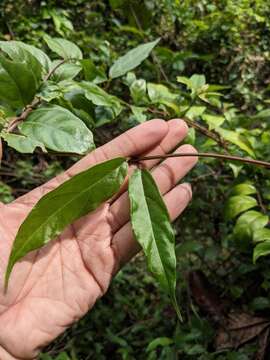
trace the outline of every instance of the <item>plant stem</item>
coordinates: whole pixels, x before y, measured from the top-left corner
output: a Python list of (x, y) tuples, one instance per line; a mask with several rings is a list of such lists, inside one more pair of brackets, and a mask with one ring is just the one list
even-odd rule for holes
[(176, 153), (174, 154), (158, 155), (148, 156), (144, 156), (136, 158), (136, 157), (130, 159), (129, 162), (132, 163), (137, 163), (141, 161), (144, 161), (158, 159), (163, 159), (179, 157), (200, 157), (211, 158), (227, 160), (232, 161), (238, 161), (244, 163), (260, 166), (270, 169), (270, 163), (265, 161), (257, 160), (235, 156), (228, 155), (215, 153)]

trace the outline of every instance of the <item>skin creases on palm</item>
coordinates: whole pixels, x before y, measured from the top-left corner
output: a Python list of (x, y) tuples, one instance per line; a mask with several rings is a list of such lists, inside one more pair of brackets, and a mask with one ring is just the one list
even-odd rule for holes
[[(86, 156), (64, 173), (8, 205), (0, 204), (0, 360), (27, 360), (36, 358), (41, 348), (53, 340), (75, 321), (82, 317), (106, 291), (113, 276), (121, 265), (125, 263), (139, 251), (139, 246), (134, 240), (129, 219), (129, 204), (127, 192), (118, 195), (111, 204), (105, 203), (95, 211), (74, 223), (65, 230), (62, 235), (40, 250), (32, 252), (15, 265), (10, 278), (8, 291), (5, 295), (3, 287), (5, 271), (13, 242), (20, 225), (40, 198), (72, 176), (100, 162), (120, 156), (128, 157), (142, 154), (155, 155), (165, 154), (175, 149), (187, 134), (188, 129), (184, 121), (176, 118), (167, 122), (160, 120), (152, 120), (133, 128)], [(146, 165), (151, 170), (163, 196), (172, 220), (179, 216), (191, 199), (191, 190), (188, 184), (177, 184), (196, 164), (196, 157), (169, 158), (159, 164), (158, 160), (148, 161)], [(197, 152), (191, 145), (182, 145), (176, 151), (181, 152)]]
[[(108, 220), (109, 216), (109, 204), (105, 204), (93, 213), (78, 221), (67, 229), (58, 239), (45, 248), (30, 254), (22, 261), (15, 266), (10, 281), (8, 292), (5, 296), (2, 289), (0, 293), (0, 344), (4, 344), (9, 352), (21, 358), (28, 358), (31, 352), (34, 357), (33, 349), (37, 350), (51, 341), (67, 327), (84, 315), (94, 304), (97, 298), (101, 296), (107, 289), (113, 273), (117, 267), (117, 263), (115, 253), (110, 245), (112, 231)], [(1, 250), (0, 261), (1, 287), (11, 245), (20, 224), (33, 206), (25, 201), (23, 203), (18, 201), (8, 206), (2, 206), (0, 216)], [(7, 224), (4, 220), (8, 218), (13, 220)]]

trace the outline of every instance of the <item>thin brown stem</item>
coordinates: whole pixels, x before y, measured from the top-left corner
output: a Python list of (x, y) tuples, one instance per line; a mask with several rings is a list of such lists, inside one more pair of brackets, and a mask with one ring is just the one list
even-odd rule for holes
[(236, 161), (249, 164), (260, 166), (270, 169), (270, 163), (265, 161), (251, 159), (249, 158), (245, 158), (238, 156), (234, 156), (215, 153), (176, 153), (174, 154), (158, 155), (148, 156), (144, 156), (136, 158), (132, 158), (128, 161), (131, 163), (137, 163), (143, 161), (158, 159), (163, 159), (179, 157), (196, 157), (211, 158), (227, 160), (232, 161)]

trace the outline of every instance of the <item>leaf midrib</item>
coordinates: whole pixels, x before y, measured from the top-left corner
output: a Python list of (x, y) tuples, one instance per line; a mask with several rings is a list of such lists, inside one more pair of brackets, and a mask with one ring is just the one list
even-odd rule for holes
[[(50, 220), (52, 216), (56, 216), (60, 210), (61, 210), (68, 206), (71, 202), (75, 200), (82, 195), (87, 192), (95, 185), (99, 184), (104, 178), (105, 177), (103, 177), (93, 184), (88, 188), (85, 190), (81, 192), (71, 200), (66, 203), (65, 204), (63, 207), (57, 209), (56, 212), (55, 212), (48, 217), (46, 221), (37, 228), (28, 239), (30, 239), (26, 242), (25, 242), (21, 248), (22, 249), (24, 249), (27, 243), (29, 243), (34, 236), (43, 226), (47, 225), (48, 221)], [(115, 169), (111, 171), (115, 171), (117, 169)], [(108, 175), (107, 173), (106, 177)], [(16, 251), (15, 254), (17, 253)], [(13, 256), (14, 258), (14, 253)]]

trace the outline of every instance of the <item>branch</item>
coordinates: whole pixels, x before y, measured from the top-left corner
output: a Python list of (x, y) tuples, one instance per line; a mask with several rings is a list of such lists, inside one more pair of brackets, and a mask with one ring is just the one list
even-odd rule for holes
[(163, 159), (179, 157), (198, 157), (211, 158), (227, 160), (232, 161), (238, 161), (244, 163), (260, 166), (270, 169), (270, 163), (265, 161), (257, 160), (235, 156), (221, 154), (215, 153), (175, 153), (177, 154), (156, 155), (150, 156), (146, 156), (130, 158), (129, 161), (131, 163), (138, 163), (142, 161), (144, 161), (156, 159)]

